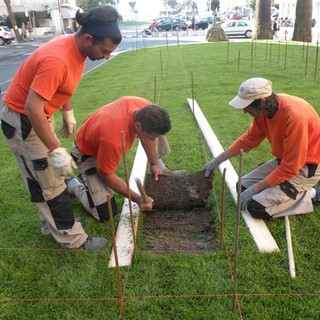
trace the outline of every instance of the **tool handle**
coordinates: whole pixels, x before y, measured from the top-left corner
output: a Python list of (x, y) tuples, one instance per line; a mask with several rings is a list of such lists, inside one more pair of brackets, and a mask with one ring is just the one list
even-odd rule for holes
[(139, 178), (136, 178), (136, 181), (138, 188), (143, 200), (143, 203), (147, 204), (148, 202), (148, 197), (141, 182)]

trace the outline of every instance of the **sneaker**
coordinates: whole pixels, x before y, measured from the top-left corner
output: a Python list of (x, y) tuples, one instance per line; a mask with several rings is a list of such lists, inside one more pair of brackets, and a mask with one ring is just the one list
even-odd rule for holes
[(313, 195), (312, 200), (313, 204), (318, 205), (320, 206), (320, 181), (312, 188), (314, 191), (314, 197)]
[(107, 240), (104, 238), (97, 238), (91, 237), (89, 236), (86, 240), (79, 248), (79, 249), (90, 250), (101, 250), (105, 248), (107, 244)]
[(70, 196), (71, 197), (75, 197), (75, 195), (73, 191), (75, 187), (76, 186), (80, 184), (81, 184), (76, 177), (72, 176), (71, 176), (67, 178), (66, 177), (65, 182), (67, 186), (67, 190)]

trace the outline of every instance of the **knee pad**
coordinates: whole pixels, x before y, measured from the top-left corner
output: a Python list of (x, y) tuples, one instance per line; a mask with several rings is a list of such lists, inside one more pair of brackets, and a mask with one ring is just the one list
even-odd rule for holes
[(252, 216), (253, 217), (257, 219), (261, 219), (270, 220), (272, 217), (266, 212), (265, 207), (256, 201), (252, 199), (248, 201), (247, 208), (248, 211)]

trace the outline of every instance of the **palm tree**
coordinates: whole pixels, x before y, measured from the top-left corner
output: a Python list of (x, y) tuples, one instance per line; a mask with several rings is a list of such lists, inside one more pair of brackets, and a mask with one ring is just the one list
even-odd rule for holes
[(17, 25), (13, 11), (11, 5), (11, 0), (4, 0), (4, 1), (6, 5), (9, 19), (11, 23), (12, 28), (15, 34), (15, 36), (18, 42), (22, 41), (22, 38), (17, 27)]
[(295, 41), (300, 41), (311, 42), (312, 38), (311, 34), (312, 6), (312, 0), (297, 0), (296, 7), (296, 17), (294, 26), (294, 30), (292, 40)]
[(256, 3), (255, 25), (255, 27), (253, 37), (256, 39), (270, 39), (272, 35), (271, 22), (271, 0), (257, 0)]

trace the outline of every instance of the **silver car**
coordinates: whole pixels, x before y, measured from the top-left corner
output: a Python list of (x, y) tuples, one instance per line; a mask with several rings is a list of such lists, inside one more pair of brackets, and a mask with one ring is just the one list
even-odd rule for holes
[(221, 25), (222, 29), (223, 29), (227, 36), (244, 36), (247, 38), (251, 38), (254, 26), (252, 22), (248, 20), (231, 20), (222, 24)]
[(6, 44), (10, 44), (13, 39), (14, 41), (15, 37), (13, 30), (6, 26), (0, 26), (0, 46)]

